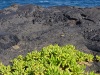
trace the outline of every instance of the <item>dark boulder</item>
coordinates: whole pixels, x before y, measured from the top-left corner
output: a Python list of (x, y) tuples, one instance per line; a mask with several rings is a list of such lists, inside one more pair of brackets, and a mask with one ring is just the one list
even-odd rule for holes
[(3, 33), (1, 33), (0, 36), (0, 49), (6, 49), (10, 48), (18, 43), (19, 41), (18, 37), (15, 35)]

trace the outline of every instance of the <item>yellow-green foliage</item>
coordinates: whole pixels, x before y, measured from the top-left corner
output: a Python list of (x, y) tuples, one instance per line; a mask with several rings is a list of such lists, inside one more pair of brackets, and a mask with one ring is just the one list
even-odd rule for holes
[[(20, 55), (16, 58), (13, 60), (12, 61), (12, 65), (4, 66), (1, 62), (0, 67), (0, 74), (5, 75), (97, 75), (93, 72), (87, 73), (85, 72), (85, 68), (86, 64), (84, 63), (88, 63), (93, 61), (93, 55), (87, 54), (86, 54), (75, 49), (76, 48), (72, 45), (68, 45), (60, 47), (57, 45), (51, 45), (47, 47), (44, 47), (40, 52), (34, 51), (30, 53), (27, 54), (26, 57), (23, 57)], [(98, 55), (97, 58), (100, 58)]]

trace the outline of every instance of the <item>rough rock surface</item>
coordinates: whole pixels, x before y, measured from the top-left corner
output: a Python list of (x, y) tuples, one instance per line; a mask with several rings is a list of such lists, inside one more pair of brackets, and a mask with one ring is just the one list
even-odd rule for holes
[[(2, 10), (0, 10), (0, 59), (5, 65), (9, 64), (9, 60), (10, 60), (19, 55), (25, 55), (35, 49), (40, 50), (41, 48), (50, 44), (57, 44), (62, 45), (71, 44), (75, 45), (77, 49), (84, 52), (93, 54), (95, 56), (96, 54), (100, 55), (100, 7), (89, 8), (71, 7), (67, 6), (59, 7), (61, 6), (55, 7), (44, 8), (39, 6), (33, 5), (18, 5), (16, 4)], [(96, 61), (92, 68), (92, 70), (95, 70), (96, 72), (100, 72), (100, 63), (98, 62), (97, 61), (98, 66), (96, 65)]]

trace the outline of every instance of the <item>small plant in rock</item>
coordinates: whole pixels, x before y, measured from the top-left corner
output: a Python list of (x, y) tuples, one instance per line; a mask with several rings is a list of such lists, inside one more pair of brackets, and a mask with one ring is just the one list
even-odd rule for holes
[[(1, 62), (0, 65), (0, 74), (5, 75), (98, 75), (93, 72), (87, 73), (85, 72), (85, 68), (87, 65), (87, 63), (93, 62), (93, 57), (94, 59), (93, 55), (84, 53), (77, 50), (75, 48), (73, 45), (68, 45), (60, 47), (61, 46), (55, 45), (49, 45), (51, 46), (44, 47), (40, 52), (34, 51), (29, 53), (24, 57), (20, 55), (16, 58), (13, 60), (12, 61), (12, 65), (4, 66)], [(99, 61), (100, 59), (100, 57), (98, 56), (97, 57)]]

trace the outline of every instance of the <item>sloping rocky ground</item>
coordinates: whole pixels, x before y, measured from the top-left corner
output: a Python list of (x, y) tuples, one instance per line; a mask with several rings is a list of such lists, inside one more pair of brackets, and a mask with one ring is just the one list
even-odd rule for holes
[[(35, 49), (38, 50), (39, 50), (43, 47), (51, 44), (55, 44), (62, 45), (71, 44), (75, 45), (77, 49), (84, 52), (93, 54), (94, 56), (96, 55), (100, 55), (100, 7), (88, 8), (71, 7), (67, 6), (59, 7), (61, 6), (55, 7), (44, 8), (39, 6), (33, 5), (18, 5), (16, 4), (2, 10), (0, 10), (0, 59), (5, 65), (9, 64), (9, 61), (17, 56), (22, 54), (23, 56)], [(100, 62), (94, 61), (93, 65), (86, 69), (95, 70), (96, 72), (100, 72)]]

